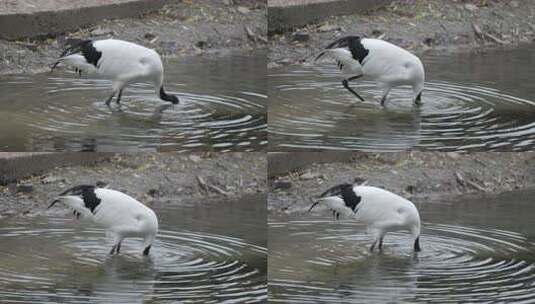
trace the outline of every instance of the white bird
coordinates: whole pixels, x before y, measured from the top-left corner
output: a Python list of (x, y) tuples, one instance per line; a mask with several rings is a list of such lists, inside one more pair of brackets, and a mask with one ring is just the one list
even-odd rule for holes
[(126, 41), (111, 39), (93, 41), (89, 40), (71, 39), (68, 43), (69, 47), (65, 50), (51, 68), (51, 73), (59, 63), (74, 67), (77, 72), (81, 75), (82, 71), (88, 73), (94, 73), (112, 79), (112, 94), (106, 101), (106, 105), (109, 105), (113, 97), (118, 93), (116, 101), (119, 105), (123, 90), (128, 84), (141, 82), (145, 82), (153, 85), (155, 89), (155, 93), (163, 100), (178, 104), (179, 100), (175, 95), (167, 94), (164, 89), (163, 84), (163, 65), (160, 57), (154, 50)]
[(62, 203), (71, 208), (77, 219), (81, 218), (93, 222), (107, 230), (114, 238), (114, 244), (109, 254), (119, 253), (123, 239), (129, 237), (141, 237), (144, 239), (143, 254), (147, 256), (158, 231), (158, 222), (157, 217), (154, 211), (133, 198), (121, 192), (105, 188), (98, 188), (92, 185), (79, 185), (66, 190), (53, 200), (48, 209), (57, 203)]
[(382, 251), (383, 240), (386, 233), (401, 230), (408, 230), (411, 234), (414, 240), (413, 249), (417, 252), (421, 251), (419, 240), (420, 234), (420, 218), (418, 210), (413, 203), (393, 193), (376, 187), (368, 186), (360, 186), (348, 184), (343, 184), (332, 187), (321, 194), (319, 199), (310, 207), (309, 212), (317, 205), (321, 204), (326, 206), (332, 210), (337, 220), (340, 214), (363, 223), (367, 226), (368, 233), (374, 237), (374, 241), (369, 250), (373, 251), (376, 245)]
[(347, 36), (339, 39), (328, 45), (326, 49), (319, 53), (315, 59), (315, 62), (324, 55), (328, 55), (336, 60), (339, 68), (343, 73), (352, 76), (342, 81), (343, 85), (347, 89), (363, 102), (365, 100), (348, 85), (349, 81), (357, 79), (363, 76), (369, 77), (376, 82), (377, 87), (383, 91), (381, 105), (384, 106), (388, 94), (393, 87), (404, 85), (411, 85), (414, 95), (414, 103), (420, 106), (422, 92), (424, 88), (425, 73), (423, 65), (419, 58), (406, 50), (385, 41), (379, 39), (363, 38), (356, 36)]

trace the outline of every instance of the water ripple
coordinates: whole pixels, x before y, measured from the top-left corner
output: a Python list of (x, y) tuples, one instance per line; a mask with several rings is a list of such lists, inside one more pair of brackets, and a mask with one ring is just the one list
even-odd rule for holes
[[(128, 239), (124, 241), (121, 254), (109, 257), (108, 252), (112, 241), (106, 242), (103, 230), (93, 228), (83, 229), (64, 219), (51, 219), (47, 222), (32, 225), (31, 229), (26, 223), (19, 223), (14, 226), (0, 228), (0, 236), (2, 240), (0, 266), (0, 299), (12, 303), (110, 303), (175, 302), (179, 300), (194, 303), (242, 303), (264, 301), (267, 297), (267, 286), (265, 274), (258, 269), (265, 269), (265, 265), (256, 265), (257, 261), (267, 259), (267, 249), (236, 238), (214, 234), (183, 231), (160, 230), (149, 258), (141, 256), (142, 240)], [(55, 228), (56, 225), (68, 228)]]
[(330, 66), (313, 68), (307, 67), (275, 73), (269, 75), (270, 86), (269, 91), (270, 101), (269, 120), (270, 145), (272, 149), (285, 150), (322, 149), (345, 150), (384, 151), (406, 150), (414, 147), (425, 150), (456, 151), (519, 151), (532, 150), (535, 146), (535, 103), (480, 84), (462, 84), (446, 81), (433, 80), (426, 82), (422, 107), (414, 107), (411, 100), (412, 92), (410, 88), (401, 87), (391, 91), (386, 109), (381, 108), (378, 101), (382, 92), (376, 89), (374, 81), (357, 81), (351, 84), (367, 101), (360, 102), (343, 88), (338, 71)]
[(367, 250), (371, 241), (362, 228), (351, 222), (315, 221), (294, 221), (290, 222), (273, 222), (269, 224), (269, 233), (278, 236), (269, 238), (270, 246), (270, 301), (286, 303), (384, 303), (391, 302), (430, 303), (491, 302), (496, 303), (535, 302), (535, 260), (532, 253), (535, 245), (519, 233), (495, 229), (481, 229), (451, 225), (425, 223), (422, 238), (423, 251), (416, 256), (412, 253), (411, 238), (405, 233), (391, 233), (385, 240), (384, 254), (371, 253)]
[[(11, 135), (0, 132), (0, 144), (7, 150), (56, 151), (60, 150), (81, 151), (131, 151), (176, 150), (255, 151), (264, 149), (267, 145), (267, 96), (265, 88), (264, 74), (258, 76), (259, 70), (265, 71), (264, 58), (261, 54), (254, 56), (234, 56), (213, 60), (170, 61), (166, 63), (166, 92), (179, 96), (180, 102), (177, 106), (160, 100), (156, 95), (152, 86), (144, 84), (131, 84), (124, 90), (120, 107), (113, 100), (110, 108), (103, 103), (111, 92), (111, 81), (88, 76), (80, 78), (65, 71), (44, 75), (8, 77), (0, 85), (4, 98), (2, 113), (5, 120), (0, 123), (0, 129), (12, 128), (15, 140), (10, 140)], [(239, 66), (229, 72), (229, 66)]]

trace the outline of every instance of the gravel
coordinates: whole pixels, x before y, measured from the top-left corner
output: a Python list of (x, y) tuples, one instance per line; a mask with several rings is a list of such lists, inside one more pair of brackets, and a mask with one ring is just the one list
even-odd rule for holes
[(65, 33), (52, 37), (45, 37), (41, 39), (25, 39), (17, 41), (0, 40), (0, 75), (37, 73), (49, 71), (49, 66), (61, 53), (67, 38), (101, 39), (114, 38), (134, 42), (154, 49), (164, 57), (205, 56), (222, 56), (234, 51), (245, 54), (266, 48), (267, 22), (265, 15), (266, 7), (265, 1), (257, 0), (228, 1), (212, 0), (196, 0), (194, 1), (178, 1), (165, 6), (157, 12), (147, 14), (138, 18), (130, 18), (111, 20), (106, 20), (93, 27), (83, 28), (75, 32)]
[[(535, 0), (518, 1), (494, 0), (478, 1), (404, 0), (394, 2), (390, 5), (367, 12), (344, 16), (336, 16), (318, 24), (313, 24), (282, 34), (270, 36), (269, 44), (270, 52), (268, 60), (270, 69), (285, 64), (298, 64), (306, 62), (330, 42), (345, 35), (358, 35), (362, 37), (378, 37), (403, 47), (416, 53), (431, 52), (443, 53), (477, 51), (482, 52), (490, 48), (502, 47), (509, 48), (522, 43), (533, 42), (535, 35), (535, 26), (533, 22), (535, 14)], [(308, 34), (308, 39), (294, 39), (296, 32), (301, 36)], [(481, 33), (476, 32), (475, 28), (481, 29)]]
[(172, 153), (136, 153), (114, 154), (109, 160), (88, 166), (71, 166), (53, 169), (42, 175), (34, 176), (0, 188), (0, 217), (11, 216), (29, 216), (41, 214), (53, 197), (67, 188), (81, 184), (101, 184), (126, 193), (149, 205), (155, 201), (173, 204), (194, 204), (208, 199), (227, 198), (235, 198), (250, 194), (266, 192), (266, 179), (267, 161), (264, 153), (200, 153), (187, 155)]
[(535, 153), (513, 153), (485, 152), (466, 154), (451, 152), (446, 153), (424, 152), (401, 152), (397, 153), (356, 153), (351, 162), (335, 162), (320, 164), (313, 164), (303, 169), (269, 179), (270, 188), (268, 206), (269, 212), (284, 213), (304, 212), (310, 205), (312, 199), (331, 186), (342, 183), (365, 182), (369, 185), (381, 187), (411, 199), (422, 201), (429, 197), (450, 196), (473, 193), (496, 193), (526, 188), (535, 188), (535, 167), (530, 165), (535, 161)]

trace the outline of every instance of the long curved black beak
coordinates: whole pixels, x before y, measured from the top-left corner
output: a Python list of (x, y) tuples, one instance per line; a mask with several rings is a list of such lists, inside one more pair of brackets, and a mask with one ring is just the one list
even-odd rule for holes
[(52, 66), (51, 64), (51, 68), (50, 73), (54, 72), (53, 71), (60, 62), (61, 61), (59, 61), (55, 62)]
[(49, 209), (54, 205), (56, 205), (54, 204), (60, 201), (57, 199), (55, 200), (46, 208)]
[(320, 203), (318, 202), (316, 202), (312, 204), (308, 211), (309, 212), (317, 205)]

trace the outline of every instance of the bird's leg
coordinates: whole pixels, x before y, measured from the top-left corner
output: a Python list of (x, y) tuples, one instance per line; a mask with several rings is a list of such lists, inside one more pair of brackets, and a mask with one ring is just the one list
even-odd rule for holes
[(386, 89), (381, 99), (381, 103), (380, 101), (381, 106), (383, 106), (384, 108), (387, 98), (388, 94), (390, 90), (391, 89)]
[(116, 243), (112, 248), (110, 252), (108, 253), (111, 255), (113, 255), (117, 247)]
[(363, 76), (364, 75), (357, 75), (359, 76), (354, 76), (347, 79), (344, 79), (342, 82), (343, 86), (358, 98), (362, 101), (364, 101), (364, 99), (357, 93), (351, 88), (350, 89), (348, 82), (357, 79)]
[(122, 239), (119, 235), (113, 234), (114, 241), (114, 245), (109, 253), (111, 255), (113, 255), (115, 253), (119, 253), (121, 245)]
[(418, 106), (422, 105), (421, 98), (421, 93), (422, 95), (421, 91), (417, 96), (414, 101), (414, 104)]
[(114, 96), (115, 96), (116, 92), (114, 90), (112, 94), (106, 101), (105, 104), (108, 106), (110, 106), (110, 103)]
[(120, 89), (119, 93), (118, 94), (118, 98), (117, 96), (116, 103), (119, 104), (120, 102), (120, 100), (122, 95), (123, 89)]
[(375, 247), (377, 243), (377, 238), (370, 247), (369, 249), (371, 251), (369, 252), (373, 252)]
[(383, 242), (384, 236), (381, 236), (379, 240), (379, 243), (378, 248), (380, 252), (382, 252)]

